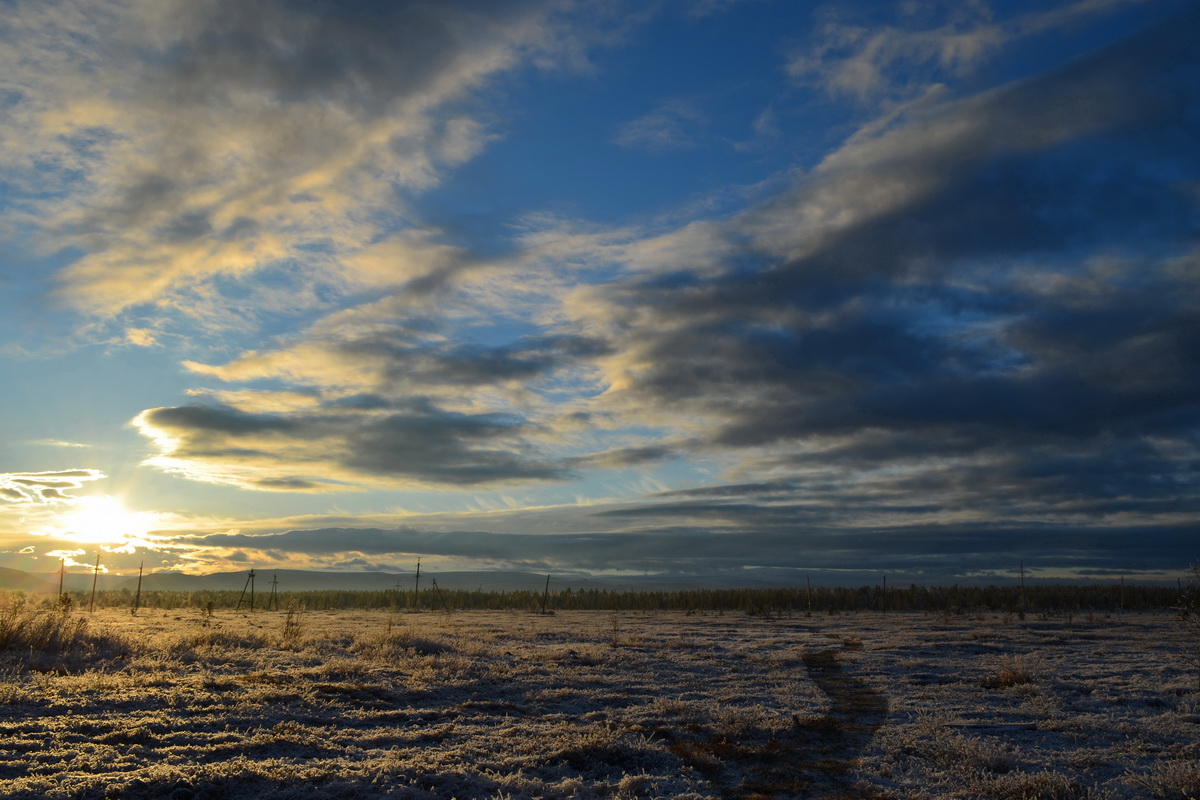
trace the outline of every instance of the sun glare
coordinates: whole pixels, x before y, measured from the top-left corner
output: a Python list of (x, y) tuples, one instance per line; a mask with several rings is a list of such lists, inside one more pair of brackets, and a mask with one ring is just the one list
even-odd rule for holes
[(158, 522), (157, 514), (149, 512), (136, 512), (128, 510), (118, 498), (107, 496), (79, 498), (72, 511), (62, 515), (60, 525), (65, 535), (75, 542), (118, 548), (143, 542), (146, 535)]

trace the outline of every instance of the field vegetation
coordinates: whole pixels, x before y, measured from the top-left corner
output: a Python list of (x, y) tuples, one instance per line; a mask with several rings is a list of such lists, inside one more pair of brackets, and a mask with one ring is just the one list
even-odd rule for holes
[(146, 597), (136, 614), (103, 596), (92, 614), (77, 602), (10, 596), (0, 602), (0, 797), (33, 798), (538, 798), (1191, 798), (1200, 796), (1200, 705), (1193, 636), (1178, 608), (1096, 608), (1049, 609), (1028, 596), (1029, 610), (968, 604), (910, 610), (890, 601), (885, 609), (809, 608), (804, 592), (795, 608), (772, 595), (740, 608), (700, 609), (693, 598), (650, 595), (639, 609), (577, 610), (560, 595), (553, 614), (505, 609), (314, 608), (287, 596), (280, 610), (235, 610), (221, 599)]
[[(653, 591), (578, 589), (495, 591), (431, 588), (425, 583), (419, 592), (404, 589), (359, 591), (334, 590), (279, 593), (272, 604), (270, 594), (257, 593), (256, 608), (286, 608), (290, 602), (312, 609), (471, 610), (707, 611), (739, 611), (750, 614), (861, 612), (865, 611), (912, 611), (960, 614), (984, 611), (1060, 615), (1177, 609), (1193, 601), (1190, 588), (1155, 585), (1037, 585), (1023, 589), (1016, 586), (885, 587), (881, 586)], [(212, 603), (214, 608), (249, 608), (250, 598), (242, 591), (157, 591), (143, 595), (140, 605), (166, 609), (200, 608)], [(122, 589), (97, 592), (95, 601), (98, 606), (132, 608), (136, 593)], [(88, 607), (92, 599), (87, 592), (67, 593), (77, 607)]]

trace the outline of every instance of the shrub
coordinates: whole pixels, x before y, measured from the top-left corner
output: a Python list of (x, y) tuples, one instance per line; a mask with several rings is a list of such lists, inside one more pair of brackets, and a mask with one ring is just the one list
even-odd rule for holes
[(14, 661), (32, 669), (67, 668), (101, 658), (108, 658), (124, 654), (129, 648), (121, 637), (111, 634), (97, 635), (87, 631), (87, 619), (72, 614), (68, 606), (48, 609), (32, 607), (20, 600), (0, 608), (0, 651), (10, 663)]
[(280, 641), (282, 647), (295, 648), (301, 643), (302, 633), (301, 616), (305, 606), (301, 603), (291, 599), (288, 604), (282, 627)]
[(1025, 658), (1021, 656), (1003, 658), (995, 670), (981, 681), (982, 687), (990, 689), (1005, 688), (1032, 683), (1033, 678), (1031, 669)]

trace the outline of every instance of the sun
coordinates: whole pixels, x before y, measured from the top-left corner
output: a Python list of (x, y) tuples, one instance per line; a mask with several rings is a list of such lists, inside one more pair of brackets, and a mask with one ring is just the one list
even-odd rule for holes
[(74, 542), (118, 548), (144, 543), (146, 535), (158, 522), (157, 514), (149, 512), (129, 511), (119, 499), (111, 496), (80, 497), (74, 505), (73, 510), (60, 517), (60, 525), (65, 535)]

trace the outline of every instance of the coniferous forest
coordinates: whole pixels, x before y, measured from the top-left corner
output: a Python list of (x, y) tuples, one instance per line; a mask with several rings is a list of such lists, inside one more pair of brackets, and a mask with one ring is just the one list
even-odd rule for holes
[[(418, 593), (411, 590), (330, 590), (257, 594), (253, 599), (239, 591), (144, 591), (140, 598), (128, 589), (100, 591), (95, 596), (96, 607), (131, 607), (170, 609), (198, 609), (281, 610), (299, 605), (310, 610), (383, 609), (416, 611), (505, 610), (541, 612), (589, 610), (602, 611), (648, 611), (741, 612), (753, 615), (830, 614), (870, 611), (956, 614), (1005, 611), (1020, 614), (1060, 614), (1168, 611), (1188, 607), (1190, 587), (1109, 584), (1103, 585), (958, 586), (765, 588), (646, 591), (565, 588), (553, 591), (487, 591), (422, 587)], [(93, 600), (88, 592), (68, 592), (69, 602), (77, 608), (88, 608)]]

